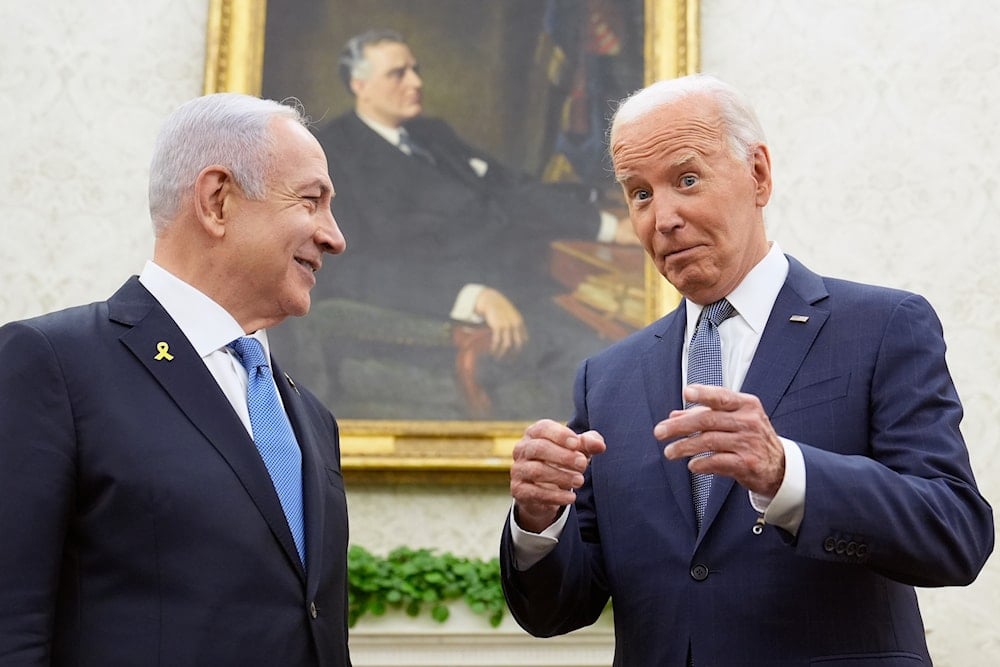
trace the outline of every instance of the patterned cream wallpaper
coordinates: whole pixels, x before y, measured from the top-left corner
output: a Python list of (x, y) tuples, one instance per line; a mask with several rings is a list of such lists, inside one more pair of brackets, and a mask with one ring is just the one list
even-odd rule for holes
[[(755, 0), (702, 0), (702, 68), (740, 87), (755, 103), (771, 145), (776, 194), (766, 212), (770, 234), (787, 251), (822, 273), (909, 289), (924, 294), (934, 304), (944, 324), (951, 370), (967, 410), (963, 428), (983, 493), (996, 505), (1000, 500), (1000, 401), (996, 389), (1000, 371), (1000, 313), (993, 305), (1000, 300), (1000, 188), (1000, 122), (1000, 7), (987, 0), (954, 3), (920, 0), (869, 2), (862, 0)], [(937, 664), (954, 666), (1000, 664), (1000, 558), (994, 556), (971, 588), (920, 591), (932, 652)]]
[(0, 162), (0, 228), (4, 242), (0, 246), (0, 320), (13, 319), (80, 302), (106, 298), (131, 274), (138, 272), (153, 246), (145, 199), (148, 161), (158, 124), (171, 109), (201, 91), (207, 11), (207, 0), (100, 0), (80, 3), (54, 0), (27, 2), (0, 1), (0, 119), (3, 129), (3, 158)]
[[(995, 392), (1000, 370), (1000, 313), (991, 306), (1000, 300), (998, 198), (1000, 78), (1000, 12), (990, 0), (944, 3), (933, 0), (754, 0), (702, 0), (702, 67), (742, 87), (755, 101), (771, 141), (776, 188), (768, 214), (771, 235), (787, 250), (821, 272), (908, 288), (925, 294), (937, 307), (946, 328), (952, 371), (967, 407), (965, 431), (986, 497), (1000, 499), (1000, 401)], [(0, 162), (0, 322), (107, 296), (148, 257), (152, 244), (144, 197), (148, 157), (158, 125), (170, 108), (201, 92), (207, 0), (95, 0), (84, 3), (38, 0), (30, 3), (0, 2), (0, 122), (3, 128), (3, 158)], [(350, 490), (353, 542), (384, 552), (403, 543), (487, 557), (493, 555), (509, 499), (504, 487), (358, 487)], [(987, 665), (1000, 660), (1000, 568), (995, 557), (970, 588), (921, 591), (932, 651), (938, 665)]]

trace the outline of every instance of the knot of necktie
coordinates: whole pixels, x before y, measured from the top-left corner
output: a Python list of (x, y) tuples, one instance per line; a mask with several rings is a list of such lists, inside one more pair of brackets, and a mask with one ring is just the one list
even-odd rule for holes
[(707, 320), (717, 327), (725, 320), (735, 315), (736, 311), (730, 302), (726, 299), (722, 299), (708, 305), (703, 309), (699, 323)]
[(270, 367), (263, 351), (263, 347), (257, 339), (250, 337), (240, 337), (229, 343), (227, 346), (234, 351), (244, 367), (249, 374), (254, 373), (261, 367)]

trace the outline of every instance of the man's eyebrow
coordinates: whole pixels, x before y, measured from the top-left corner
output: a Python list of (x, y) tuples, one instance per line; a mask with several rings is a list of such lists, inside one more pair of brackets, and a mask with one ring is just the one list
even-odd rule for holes
[[(701, 160), (701, 156), (697, 151), (692, 151), (679, 156), (667, 165), (669, 169), (673, 170), (684, 169)], [(621, 184), (639, 175), (634, 171), (621, 171), (614, 174), (615, 180), (617, 183)]]
[(322, 194), (330, 193), (332, 192), (332, 188), (327, 182), (319, 178), (304, 183), (301, 187), (302, 190), (309, 190), (314, 188), (318, 188)]
[(678, 156), (674, 161), (670, 163), (670, 168), (683, 168), (699, 160), (701, 156), (696, 152), (690, 152)]

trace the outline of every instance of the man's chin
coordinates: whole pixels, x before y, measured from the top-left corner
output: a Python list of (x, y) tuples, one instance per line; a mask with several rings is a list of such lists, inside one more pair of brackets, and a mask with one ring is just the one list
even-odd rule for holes
[(311, 308), (311, 297), (307, 291), (304, 296), (300, 296), (296, 299), (287, 304), (285, 311), (288, 317), (302, 317), (308, 314)]

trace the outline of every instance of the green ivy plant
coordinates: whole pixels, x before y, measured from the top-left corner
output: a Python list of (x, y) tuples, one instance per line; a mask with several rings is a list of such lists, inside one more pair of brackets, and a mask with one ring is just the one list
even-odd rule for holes
[(397, 548), (384, 557), (375, 556), (364, 548), (356, 545), (350, 547), (348, 554), (349, 597), (348, 622), (352, 628), (365, 613), (380, 617), (389, 609), (401, 609), (411, 617), (416, 617), (425, 609), (429, 609), (431, 617), (442, 624), (450, 617), (447, 603), (463, 598), (474, 613), (486, 616), (491, 626), (500, 626), (506, 607), (501, 588), (499, 562), (497, 558), (486, 561), (455, 556), (449, 553), (440, 554), (428, 549)]

